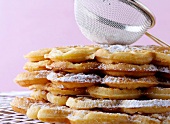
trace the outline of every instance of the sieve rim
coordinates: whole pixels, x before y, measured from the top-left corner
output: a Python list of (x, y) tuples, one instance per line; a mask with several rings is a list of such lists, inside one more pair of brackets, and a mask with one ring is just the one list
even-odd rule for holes
[(154, 12), (150, 12), (152, 11), (148, 9), (145, 5), (140, 2), (136, 0), (126, 0), (128, 1), (132, 4), (138, 7), (146, 14), (150, 17), (151, 21), (151, 26), (148, 28), (150, 28), (154, 27), (156, 23), (156, 19), (153, 13)]

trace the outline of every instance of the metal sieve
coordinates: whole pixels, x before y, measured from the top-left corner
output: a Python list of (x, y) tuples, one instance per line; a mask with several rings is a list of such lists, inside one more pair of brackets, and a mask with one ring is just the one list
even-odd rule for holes
[(143, 4), (136, 0), (75, 0), (74, 6), (75, 10), (75, 18), (79, 28), (86, 38), (97, 43), (104, 44), (120, 44), (124, 45), (131, 44), (137, 41), (145, 33), (154, 40), (154, 36), (150, 35), (152, 34), (147, 33), (147, 30), (155, 25), (155, 19), (153, 15), (149, 10), (148, 8), (143, 5)]

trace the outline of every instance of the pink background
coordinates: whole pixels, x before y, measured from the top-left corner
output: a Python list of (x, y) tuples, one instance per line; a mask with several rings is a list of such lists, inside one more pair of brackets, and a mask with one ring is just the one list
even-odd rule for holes
[[(1, 57), (0, 64), (0, 92), (4, 91), (8, 91), (27, 90), (26, 88), (19, 87), (13, 80), (17, 74), (23, 72), (23, 66), (26, 61), (23, 57), (27, 53), (32, 50), (36, 50), (42, 48), (59, 46), (70, 45), (74, 45), (95, 44), (89, 41), (82, 35), (77, 26), (74, 19), (73, 0), (0, 0), (0, 51), (1, 49), (0, 56)], [(149, 30), (149, 32), (170, 44), (170, 38), (169, 34), (170, 30), (170, 13), (169, 15), (170, 7), (169, 9), (170, 1), (168, 0), (140, 0), (153, 11), (157, 19), (157, 23), (155, 27)], [(144, 35), (136, 44), (153, 44), (155, 43)]]

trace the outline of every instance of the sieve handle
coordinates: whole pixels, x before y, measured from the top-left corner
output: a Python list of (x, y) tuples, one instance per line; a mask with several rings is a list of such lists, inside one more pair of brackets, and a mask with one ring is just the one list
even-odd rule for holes
[(156, 23), (156, 20), (154, 15), (147, 7), (137, 0), (129, 0), (127, 1), (137, 6), (138, 7), (145, 13), (150, 17), (152, 23), (151, 24), (150, 28), (154, 27)]
[(165, 46), (170, 47), (170, 45), (169, 45), (161, 40), (159, 39), (147, 32), (145, 32), (145, 36), (146, 35), (158, 44), (162, 46)]

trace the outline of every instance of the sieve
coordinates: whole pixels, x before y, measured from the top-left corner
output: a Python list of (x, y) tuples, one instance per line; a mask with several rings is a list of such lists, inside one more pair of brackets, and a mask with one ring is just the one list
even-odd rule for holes
[(131, 44), (135, 42), (145, 34), (159, 44), (168, 46), (169, 45), (154, 36), (147, 32), (148, 29), (154, 27), (156, 21), (154, 16), (150, 10), (145, 6), (143, 4), (136, 0), (75, 0), (74, 4), (74, 8), (75, 18), (79, 28), (84, 36), (88, 39), (94, 42), (102, 44), (118, 44), (127, 45)]

